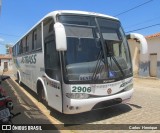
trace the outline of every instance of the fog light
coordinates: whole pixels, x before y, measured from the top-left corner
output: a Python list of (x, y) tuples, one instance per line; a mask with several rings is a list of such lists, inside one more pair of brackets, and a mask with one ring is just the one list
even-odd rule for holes
[(72, 106), (70, 106), (69, 109), (72, 110), (75, 108)]

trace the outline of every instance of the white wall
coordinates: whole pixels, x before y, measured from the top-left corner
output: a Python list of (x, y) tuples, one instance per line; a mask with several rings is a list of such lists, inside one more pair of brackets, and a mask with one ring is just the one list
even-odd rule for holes
[[(140, 45), (139, 43), (134, 40), (130, 40), (128, 41), (129, 43), (131, 53), (133, 68), (134, 74), (142, 76), (150, 76), (150, 70), (151, 72), (150, 64), (151, 60), (150, 59), (150, 54), (157, 54), (157, 64), (154, 65), (158, 65), (155, 68), (157, 73), (157, 77), (160, 78), (160, 37), (153, 37), (151, 38), (146, 38), (148, 45), (148, 53), (144, 55), (141, 54)], [(138, 53), (140, 50), (140, 55), (138, 55)]]
[(159, 62), (160, 60), (160, 37), (155, 37), (150, 39), (148, 38), (147, 37), (148, 47), (148, 52), (149, 54), (156, 53), (157, 53), (157, 57)]
[[(157, 76), (159, 79), (160, 77), (160, 37), (154, 37), (150, 38), (147, 38), (148, 46), (148, 53), (150, 57), (150, 54), (157, 54), (157, 64), (154, 65), (158, 65), (154, 68), (157, 70), (155, 70), (157, 73), (156, 77)], [(150, 60), (149, 60), (150, 62), (152, 61)]]

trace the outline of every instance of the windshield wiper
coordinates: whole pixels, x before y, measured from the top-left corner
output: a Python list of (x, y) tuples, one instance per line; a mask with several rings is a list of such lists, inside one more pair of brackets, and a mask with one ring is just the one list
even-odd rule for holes
[(103, 57), (102, 46), (97, 57), (97, 61), (96, 66), (93, 73), (92, 78), (92, 80), (97, 80), (98, 79), (97, 74), (97, 73), (102, 71), (103, 67), (102, 65), (101, 67), (101, 62), (103, 62)]

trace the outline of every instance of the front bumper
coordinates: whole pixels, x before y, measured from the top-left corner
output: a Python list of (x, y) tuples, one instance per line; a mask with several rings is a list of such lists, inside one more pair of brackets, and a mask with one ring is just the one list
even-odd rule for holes
[[(125, 103), (129, 101), (132, 96), (133, 92), (133, 88), (131, 89), (130, 90), (119, 93), (112, 95), (104, 97), (97, 98), (83, 99), (70, 99), (68, 98), (64, 99), (63, 109), (63, 113), (66, 114), (74, 114), (90, 111), (94, 109), (96, 109), (103, 108), (108, 107), (112, 105), (114, 105), (118, 103)], [(101, 106), (102, 104), (102, 107)]]

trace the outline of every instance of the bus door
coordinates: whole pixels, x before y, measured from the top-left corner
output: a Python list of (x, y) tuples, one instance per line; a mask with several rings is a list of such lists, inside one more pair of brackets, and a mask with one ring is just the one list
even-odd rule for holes
[(49, 36), (45, 38), (44, 45), (44, 55), (45, 71), (46, 77), (45, 75), (46, 80), (45, 84), (47, 89), (48, 101), (49, 106), (50, 106), (59, 111), (62, 112), (62, 92), (60, 82), (60, 67), (59, 54), (56, 50), (55, 42), (53, 33), (52, 35)]

